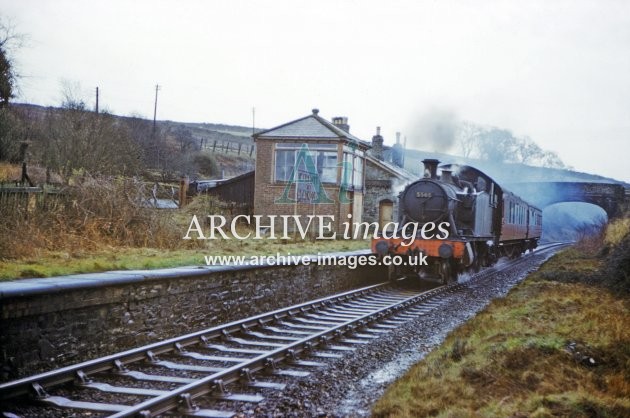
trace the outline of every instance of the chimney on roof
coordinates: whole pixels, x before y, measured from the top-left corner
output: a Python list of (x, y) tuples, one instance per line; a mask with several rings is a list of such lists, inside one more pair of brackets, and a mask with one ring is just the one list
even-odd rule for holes
[(348, 124), (348, 118), (346, 117), (333, 117), (332, 120), (333, 125), (334, 125), (338, 128), (348, 133), (350, 128)]
[(319, 111), (319, 109), (315, 108), (313, 108), (312, 111), (313, 115), (318, 115)]
[(396, 132), (396, 142), (392, 148), (392, 163), (399, 167), (404, 168), (404, 155), (405, 151), (400, 141), (400, 132)]
[(380, 133), (381, 129), (382, 128), (378, 127), (376, 129), (376, 133), (377, 134), (372, 137), (372, 148), (371, 152), (374, 157), (375, 158), (382, 161), (384, 159), (383, 152), (383, 138)]

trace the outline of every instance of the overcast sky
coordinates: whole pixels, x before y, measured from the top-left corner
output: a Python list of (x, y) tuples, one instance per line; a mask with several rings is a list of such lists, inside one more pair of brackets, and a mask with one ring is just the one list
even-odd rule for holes
[(86, 103), (94, 104), (94, 87), (100, 86), (100, 107), (121, 115), (138, 114), (152, 118), (155, 85), (159, 83), (158, 119), (234, 124), (252, 126), (252, 107), (256, 107), (256, 126), (269, 128), (306, 115), (316, 106), (323, 117), (348, 116), (352, 133), (368, 141), (380, 125), (387, 143), (392, 143), (398, 130), (415, 142), (413, 126), (427, 111), (451, 112), (459, 119), (512, 130), (517, 136), (529, 136), (544, 148), (558, 153), (563, 161), (576, 169), (630, 181), (630, 1), (543, 0), (539, 1), (327, 1), (274, 0), (258, 1), (138, 1), (0, 0), (0, 14), (12, 21), (18, 32), (28, 35), (28, 43), (13, 56), (22, 75), (20, 101), (49, 105), (60, 104), (62, 80), (79, 83)]

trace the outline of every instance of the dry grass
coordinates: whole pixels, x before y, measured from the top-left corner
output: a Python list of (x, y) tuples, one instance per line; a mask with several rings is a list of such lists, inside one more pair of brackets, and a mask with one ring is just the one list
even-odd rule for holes
[[(4, 162), (0, 162), (0, 183), (14, 183), (20, 181), (21, 179), (22, 170), (21, 165), (8, 163)], [(37, 185), (46, 183), (46, 168), (36, 165), (28, 165), (27, 173), (32, 182)], [(50, 173), (50, 183), (61, 184), (61, 178), (58, 174)]]
[(93, 251), (113, 246), (120, 247), (148, 247), (172, 249), (196, 243), (180, 243), (181, 229), (171, 213), (167, 211), (159, 211), (147, 208), (145, 203), (149, 194), (144, 184), (133, 179), (122, 179), (85, 177), (64, 189), (60, 195), (48, 195), (45, 204), (41, 196), (31, 195), (28, 200), (14, 200), (12, 205), (5, 205), (0, 211), (4, 221), (0, 226), (0, 234), (5, 237), (0, 244), (0, 259), (15, 259), (41, 256), (43, 251), (66, 251), (74, 253)]
[(601, 268), (601, 261), (590, 255), (571, 250), (556, 256), (503, 299), (494, 301), (486, 310), (451, 334), (443, 345), (396, 382), (375, 406), (373, 412), (376, 417), (403, 417), (436, 416), (445, 417), (476, 416), (525, 417), (570, 416), (574, 417), (607, 416), (615, 417), (630, 416), (630, 330), (627, 325), (630, 320), (629, 300), (601, 286), (595, 286), (576, 280), (565, 280), (568, 276), (585, 277)]
[(21, 177), (21, 169), (18, 165), (14, 164), (10, 164), (5, 162), (0, 162), (0, 182), (13, 182), (19, 180)]
[[(85, 273), (109, 270), (155, 268), (204, 264), (204, 255), (267, 255), (290, 252), (296, 254), (367, 249), (369, 244), (363, 241), (320, 241), (249, 239), (183, 240), (193, 215), (203, 218), (206, 214), (220, 214), (230, 218), (231, 207), (208, 196), (199, 197), (183, 210), (159, 210), (146, 207), (146, 201), (150, 195), (145, 184), (131, 179), (92, 178), (87, 177), (65, 190), (63, 198), (58, 199), (51, 197), (45, 210), (31, 204), (0, 208), (5, 222), (0, 223), (0, 280), (33, 277), (45, 277), (75, 273)], [(239, 226), (239, 234), (244, 237), (248, 231), (246, 226)]]
[(606, 229), (605, 234), (604, 242), (605, 244), (614, 246), (619, 244), (630, 232), (630, 217), (615, 219), (609, 223)]

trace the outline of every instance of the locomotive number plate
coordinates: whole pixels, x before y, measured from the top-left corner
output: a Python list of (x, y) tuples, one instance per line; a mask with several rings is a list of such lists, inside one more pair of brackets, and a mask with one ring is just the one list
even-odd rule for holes
[(419, 198), (428, 198), (432, 197), (432, 193), (430, 192), (416, 192), (416, 197)]

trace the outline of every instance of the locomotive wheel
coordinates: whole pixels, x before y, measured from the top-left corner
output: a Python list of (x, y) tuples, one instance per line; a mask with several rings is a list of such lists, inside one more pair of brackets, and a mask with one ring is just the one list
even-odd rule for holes
[(451, 274), (450, 263), (447, 261), (442, 261), (439, 266), (439, 273), (441, 281), (443, 284), (447, 284), (449, 280), (449, 278)]
[(492, 265), (493, 263), (492, 259), (493, 259), (492, 255), (490, 254), (485, 254), (482, 260), (482, 267), (488, 267)]
[(484, 267), (488, 267), (491, 263), (490, 258), (492, 257), (491, 256), (486, 246), (480, 245), (478, 248), (478, 255), (477, 255), (479, 266), (480, 268)]
[(394, 283), (398, 277), (398, 274), (396, 266), (390, 265), (388, 265), (387, 268), (388, 281), (391, 283)]
[(398, 279), (417, 276), (417, 272), (415, 272), (413, 268), (402, 266), (388, 265), (388, 280), (390, 283), (394, 283), (398, 281)]
[(485, 266), (488, 267), (494, 265), (497, 261), (499, 257), (499, 253), (498, 255), (495, 251), (490, 251), (486, 256), (486, 262)]
[(443, 260), (439, 265), (439, 272), (440, 278), (443, 284), (446, 284), (450, 283), (455, 282), (457, 278), (457, 274), (454, 270), (452, 264), (449, 260)]
[(474, 260), (471, 266), (471, 269), (476, 273), (480, 271), (482, 263), (482, 261), (478, 255)]

